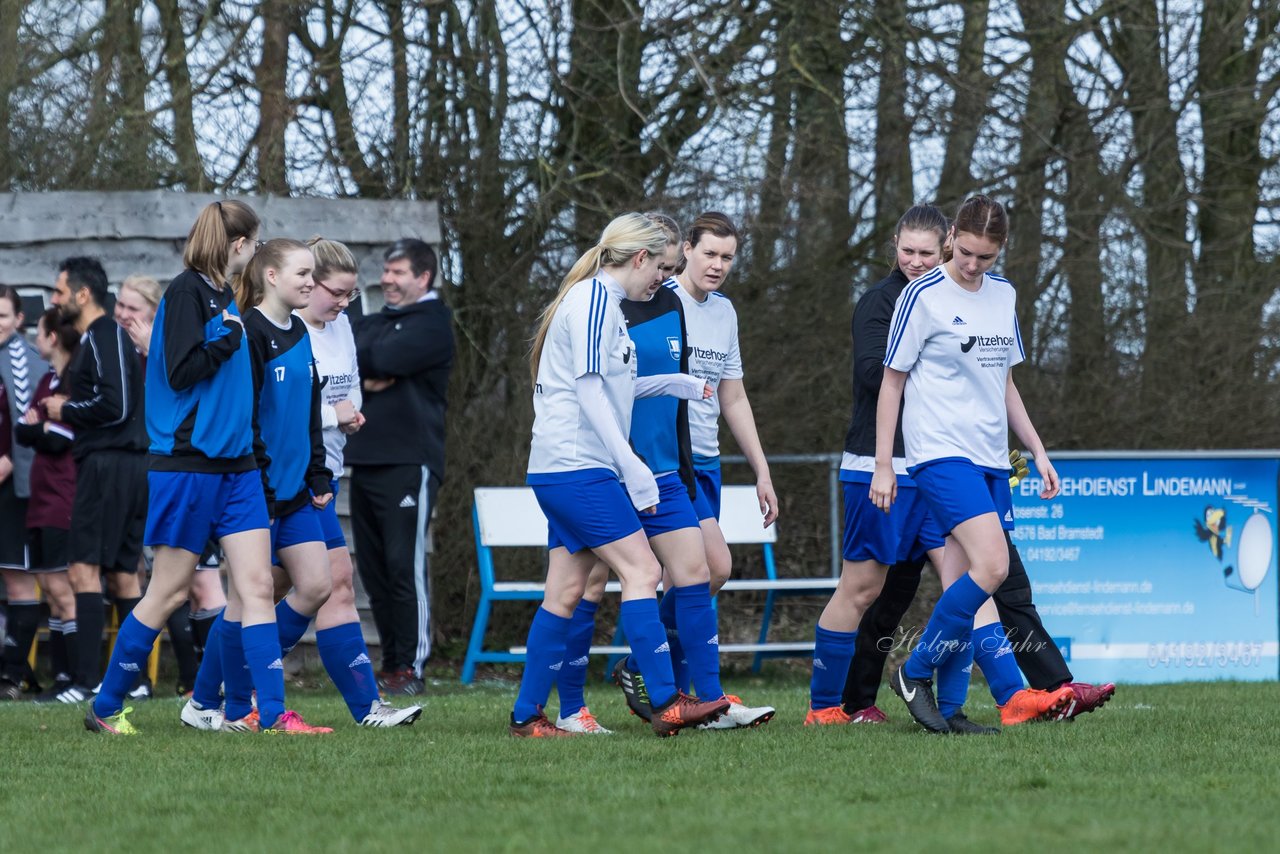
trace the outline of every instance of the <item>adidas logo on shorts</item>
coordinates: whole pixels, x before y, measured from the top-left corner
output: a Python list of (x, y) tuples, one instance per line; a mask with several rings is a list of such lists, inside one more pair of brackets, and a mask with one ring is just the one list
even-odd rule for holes
[(707, 642), (707, 645), (713, 645), (718, 646), (719, 642), (718, 632), (717, 634), (712, 636)]
[(284, 670), (283, 665), (281, 658), (277, 658), (269, 665), (268, 669)]
[(549, 669), (553, 671), (557, 671), (557, 672), (561, 670), (563, 665), (563, 661), (559, 661), (549, 666)]
[(120, 662), (119, 666), (124, 670), (130, 672), (140, 672), (141, 668), (137, 663), (129, 662)]
[(663, 642), (659, 647), (654, 650), (654, 654), (666, 653), (670, 653), (670, 646), (668, 642)]
[(416, 506), (416, 500), (410, 495), (406, 495), (398, 505), (401, 508), (412, 508)]
[(362, 653), (349, 664), (349, 668), (355, 668), (364, 665), (371, 664), (371, 661), (367, 654)]
[(824, 663), (818, 658), (814, 658), (813, 665), (814, 669), (820, 669), (824, 670), (827, 669)]
[(570, 662), (570, 666), (575, 667), (584, 667), (588, 666), (589, 661), (588, 656), (583, 656)]

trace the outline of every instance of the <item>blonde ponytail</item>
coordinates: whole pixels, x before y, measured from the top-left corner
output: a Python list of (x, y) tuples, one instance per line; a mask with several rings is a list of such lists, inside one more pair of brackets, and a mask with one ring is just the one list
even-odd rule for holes
[(557, 294), (540, 315), (539, 326), (533, 340), (530, 358), (532, 380), (536, 383), (540, 360), (549, 328), (556, 312), (565, 296), (575, 284), (593, 277), (601, 268), (623, 266), (643, 250), (654, 256), (662, 255), (668, 243), (668, 235), (661, 225), (643, 214), (631, 212), (617, 217), (606, 226), (599, 242), (580, 257), (560, 284)]

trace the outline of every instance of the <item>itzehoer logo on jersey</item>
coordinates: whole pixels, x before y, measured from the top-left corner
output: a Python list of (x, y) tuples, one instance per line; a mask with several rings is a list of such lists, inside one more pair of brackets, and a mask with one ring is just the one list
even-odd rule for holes
[(1014, 343), (1014, 338), (1007, 336), (978, 336), (970, 336), (961, 343), (960, 347), (962, 353), (968, 353), (977, 344), (981, 349), (994, 348), (1006, 348), (1011, 347)]

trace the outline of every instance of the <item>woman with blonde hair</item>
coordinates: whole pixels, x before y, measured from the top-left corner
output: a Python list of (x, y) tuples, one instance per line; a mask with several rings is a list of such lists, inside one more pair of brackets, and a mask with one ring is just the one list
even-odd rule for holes
[[(522, 737), (554, 737), (570, 735), (546, 718), (543, 708), (563, 662), (571, 618), (598, 557), (622, 580), (620, 619), (648, 688), (654, 733), (664, 737), (716, 717), (728, 709), (728, 700), (701, 703), (676, 689), (665, 631), (659, 619), (656, 592), (662, 569), (649, 547), (638, 514), (654, 514), (660, 493), (652, 472), (627, 443), (636, 388), (637, 359), (619, 303), (625, 298), (638, 299), (662, 281), (657, 268), (669, 241), (662, 227), (639, 213), (628, 213), (609, 222), (598, 243), (579, 258), (542, 314), (531, 355), (535, 416), (527, 480), (549, 522), (549, 564), (545, 595), (528, 634), (526, 665), (510, 723), (511, 734)], [(669, 393), (682, 386), (686, 396), (701, 395), (704, 383), (686, 375), (667, 376), (642, 388), (640, 395)]]
[(359, 295), (357, 262), (348, 247), (337, 241), (314, 237), (306, 242), (316, 262), (312, 275), (315, 287), (307, 305), (294, 312), (305, 322), (322, 387), (321, 416), (327, 469), (334, 475), (330, 486), (336, 499), (320, 510), (320, 519), (331, 570), (332, 592), (315, 617), (317, 652), (357, 724), (377, 728), (410, 725), (422, 714), (419, 704), (398, 708), (382, 701), (355, 603), (352, 559), (335, 509), (340, 477), (344, 469), (343, 452), (346, 440), (363, 426), (361, 383), (353, 333), (345, 309)]

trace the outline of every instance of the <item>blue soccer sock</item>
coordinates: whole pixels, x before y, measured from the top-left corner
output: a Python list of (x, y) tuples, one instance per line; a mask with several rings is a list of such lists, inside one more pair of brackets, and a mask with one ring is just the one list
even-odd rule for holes
[(572, 619), (553, 614), (540, 606), (531, 624), (526, 645), (526, 663), (513, 713), (516, 722), (525, 722), (537, 715), (546, 704), (551, 690), (563, 665), (568, 631)]
[(125, 695), (134, 687), (145, 670), (147, 661), (160, 630), (149, 627), (130, 614), (119, 629), (109, 665), (104, 675), (100, 690), (93, 704), (95, 714), (100, 718), (116, 714), (122, 709)]
[(971, 630), (964, 633), (959, 640), (960, 646), (937, 667), (936, 697), (938, 708), (944, 719), (949, 719), (961, 710), (966, 700), (971, 677), (974, 654), (973, 636)]
[(849, 668), (855, 653), (857, 632), (842, 632), (825, 629), (819, 625), (815, 628), (815, 646), (811, 679), (811, 708), (818, 709), (840, 706)]
[(972, 580), (971, 574), (966, 573), (948, 588), (938, 600), (918, 644), (903, 667), (905, 675), (912, 679), (929, 679), (932, 674), (958, 646), (958, 641), (965, 632), (971, 630), (973, 618), (979, 608), (990, 596)]
[(594, 633), (598, 603), (583, 599), (579, 603), (571, 617), (566, 639), (563, 667), (559, 672), (556, 682), (560, 705), (559, 717), (569, 717), (586, 706), (584, 691), (587, 677), (590, 648)]
[(310, 625), (312, 617), (301, 614), (290, 605), (286, 596), (276, 606), (276, 622), (282, 655), (288, 655), (305, 634)]
[(242, 719), (252, 711), (251, 701), (254, 683), (245, 658), (242, 623), (225, 619), (225, 613), (220, 636), (221, 644), (222, 678), (224, 689), (224, 715), (226, 720), (233, 721)]
[(248, 664), (257, 697), (260, 725), (264, 729), (270, 728), (285, 711), (285, 698), (284, 673), (278, 629), (274, 622), (246, 626), (242, 628), (244, 658)]
[(220, 612), (210, 628), (203, 655), (193, 687), (192, 699), (202, 708), (208, 709), (217, 708), (222, 702), (220, 691), (224, 679), (221, 635), (224, 629), (224, 621)]
[(380, 699), (375, 674), (364, 639), (360, 622), (353, 622), (316, 631), (317, 649), (325, 668), (331, 679), (343, 697), (354, 719), (360, 723)]
[[(716, 700), (725, 695), (720, 680), (718, 622), (717, 614), (712, 604), (709, 582), (671, 588), (676, 600), (675, 614), (679, 629), (678, 633), (683, 642), (683, 656), (688, 663), (688, 672), (697, 696), (704, 701)], [(670, 655), (675, 676), (675, 663), (678, 653), (676, 644), (670, 644)], [(677, 687), (681, 684), (675, 681)]]
[(974, 630), (975, 661), (981, 669), (996, 703), (1002, 706), (1018, 691), (1024, 687), (1022, 675), (1002, 624), (995, 622)]
[(620, 611), (620, 621), (631, 646), (633, 659), (644, 680), (651, 704), (655, 710), (664, 706), (676, 695), (676, 689), (671, 664), (670, 647), (666, 637), (666, 631), (659, 618), (657, 601), (653, 598), (646, 598), (622, 601)]
[(677, 690), (688, 692), (690, 681), (689, 663), (680, 640), (677, 616), (677, 598), (673, 588), (665, 590), (659, 602), (659, 618), (666, 629), (672, 663), (673, 673)]

